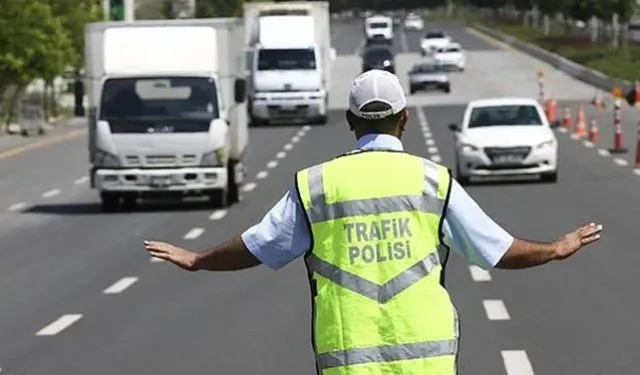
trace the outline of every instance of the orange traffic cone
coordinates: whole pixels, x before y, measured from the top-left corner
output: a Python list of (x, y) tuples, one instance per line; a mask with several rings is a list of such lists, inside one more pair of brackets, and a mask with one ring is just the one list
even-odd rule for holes
[(572, 128), (572, 124), (570, 108), (566, 107), (565, 107), (564, 111), (564, 115), (562, 120), (562, 124), (563, 128), (568, 129)]
[(595, 118), (591, 120), (591, 122), (589, 132), (589, 141), (594, 142), (592, 143), (598, 142), (600, 138), (600, 134), (599, 130), (597, 126), (596, 120)]
[(552, 98), (548, 100), (547, 100), (546, 104), (545, 113), (550, 124), (555, 124), (557, 121), (557, 102)]
[(589, 135), (587, 134), (586, 123), (586, 117), (583, 104), (579, 108), (576, 124), (574, 131), (574, 134), (579, 137), (583, 137)]

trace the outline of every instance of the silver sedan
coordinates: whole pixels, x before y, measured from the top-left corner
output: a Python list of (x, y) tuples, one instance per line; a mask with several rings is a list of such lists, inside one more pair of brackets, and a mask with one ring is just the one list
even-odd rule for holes
[(449, 94), (451, 91), (451, 84), (446, 70), (442, 67), (440, 63), (434, 60), (415, 64), (409, 72), (409, 79), (410, 93), (413, 94), (420, 90), (427, 90), (434, 89)]

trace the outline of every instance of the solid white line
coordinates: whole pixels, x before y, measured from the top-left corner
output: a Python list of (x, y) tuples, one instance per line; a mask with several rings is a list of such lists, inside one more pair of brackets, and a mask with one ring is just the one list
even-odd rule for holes
[(138, 277), (124, 277), (103, 291), (104, 294), (117, 294), (121, 293), (133, 285), (134, 283), (138, 281)]
[(295, 137), (292, 137), (291, 141), (292, 143), (296, 143), (300, 141), (300, 138), (297, 136), (293, 136)]
[(483, 305), (487, 316), (489, 320), (493, 321), (498, 320), (509, 320), (510, 317), (506, 308), (502, 300), (483, 300)]
[(625, 160), (620, 158), (614, 158), (613, 160), (615, 164), (619, 165), (620, 166), (627, 166), (628, 164), (629, 163)]
[(278, 164), (278, 162), (274, 160), (273, 161), (269, 161), (266, 166), (266, 167), (270, 169), (275, 168)]
[(257, 184), (252, 182), (250, 183), (248, 183), (243, 186), (242, 191), (247, 192), (249, 192), (253, 190), (257, 187)]
[(469, 268), (473, 281), (478, 282), (485, 282), (490, 281), (492, 280), (491, 275), (489, 272), (477, 266), (473, 265), (469, 267)]
[(205, 229), (203, 228), (194, 228), (185, 234), (183, 238), (187, 240), (192, 240), (197, 238), (201, 236), (205, 231)]
[(266, 171), (261, 171), (257, 173), (256, 176), (257, 179), (263, 179), (267, 177), (268, 176), (268, 172)]
[(89, 179), (89, 177), (85, 176), (83, 177), (79, 178), (73, 182), (75, 183), (73, 184), (82, 184), (88, 181)]
[(430, 157), (431, 160), (436, 163), (440, 163), (442, 160), (440, 156), (436, 154)]
[(151, 257), (150, 260), (153, 263), (157, 263), (164, 262), (164, 260), (159, 258), (153, 257)]
[(307, 132), (312, 129), (311, 126), (307, 125), (306, 124), (303, 128), (304, 131)]
[(431, 139), (426, 139), (426, 142), (425, 140), (426, 145), (431, 146), (435, 145), (435, 141), (434, 140), (430, 138)]
[(285, 158), (286, 157), (286, 153), (284, 152), (279, 152), (276, 154), (276, 158), (281, 159)]
[(594, 147), (594, 143), (590, 141), (585, 141), (584, 140), (583, 145), (588, 148), (592, 148)]
[(43, 199), (44, 198), (49, 198), (57, 195), (61, 192), (60, 191), (59, 189), (55, 189), (48, 191), (42, 194)]
[(36, 336), (52, 336), (56, 335), (76, 322), (82, 318), (82, 314), (67, 314), (62, 316), (55, 321), (46, 326), (36, 333)]
[(608, 150), (602, 149), (598, 149), (598, 153), (602, 156), (608, 157), (609, 155), (610, 157), (610, 152)]
[(521, 350), (505, 350), (500, 352), (501, 353), (507, 375), (535, 375), (531, 364), (525, 351)]
[(432, 146), (428, 147), (428, 152), (433, 154), (437, 154), (438, 152), (438, 148), (435, 146)]
[(223, 218), (227, 215), (227, 210), (216, 210), (210, 215), (209, 219), (212, 220), (219, 220)]
[(293, 147), (293, 145), (289, 143), (288, 143), (284, 145), (283, 149), (288, 151), (292, 149)]
[(27, 204), (25, 202), (21, 202), (12, 205), (8, 207), (8, 211), (17, 211), (22, 209), (26, 207)]

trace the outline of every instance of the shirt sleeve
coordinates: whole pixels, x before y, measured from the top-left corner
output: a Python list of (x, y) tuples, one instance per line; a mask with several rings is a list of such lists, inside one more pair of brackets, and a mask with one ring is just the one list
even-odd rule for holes
[(501, 259), (514, 241), (514, 237), (488, 216), (474, 200), (455, 179), (452, 179), (451, 191), (443, 225), (444, 243), (461, 255), (469, 262), (485, 269), (493, 268)]
[(293, 187), (279, 200), (271, 210), (267, 212), (261, 221), (244, 232), (241, 237), (245, 245), (252, 254), (264, 264), (273, 269), (279, 269), (293, 261), (308, 251), (311, 245), (311, 237), (304, 213), (300, 205), (296, 189)]

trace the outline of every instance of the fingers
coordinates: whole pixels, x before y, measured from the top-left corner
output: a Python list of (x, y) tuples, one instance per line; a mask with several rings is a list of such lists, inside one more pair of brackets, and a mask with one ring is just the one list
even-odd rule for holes
[(590, 236), (581, 238), (581, 245), (584, 246), (588, 245), (594, 242), (595, 242), (601, 238), (601, 236), (599, 233)]
[(578, 229), (578, 233), (581, 238), (589, 237), (598, 234), (602, 232), (603, 226), (600, 224), (596, 225), (595, 223), (591, 223), (588, 225), (586, 225)]
[(171, 255), (169, 253), (163, 252), (153, 251), (149, 251), (150, 255), (153, 257), (165, 260), (170, 260)]
[(168, 244), (163, 242), (153, 241), (146, 241), (145, 239), (144, 243), (146, 251), (153, 252), (151, 251), (157, 252), (168, 253), (172, 247), (172, 246)]

